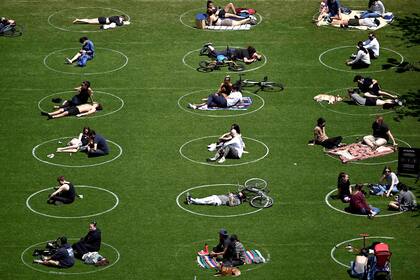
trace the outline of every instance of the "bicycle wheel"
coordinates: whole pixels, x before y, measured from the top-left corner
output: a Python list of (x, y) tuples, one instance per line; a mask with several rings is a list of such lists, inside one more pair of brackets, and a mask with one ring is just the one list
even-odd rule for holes
[(228, 65), (228, 69), (229, 71), (238, 72), (245, 70), (245, 65), (241, 63), (237, 62), (230, 62)]
[(250, 200), (250, 204), (252, 207), (259, 208), (268, 208), (272, 206), (274, 201), (273, 200), (271, 197), (265, 196), (256, 196)]
[(253, 188), (262, 191), (266, 189), (267, 187), (267, 182), (264, 180), (260, 178), (251, 178), (246, 181), (244, 185), (246, 189), (250, 189)]
[(241, 87), (252, 87), (258, 84), (258, 82), (251, 80), (242, 80), (241, 83)]
[(261, 89), (264, 91), (274, 91), (272, 92), (281, 91), (285, 88), (284, 87), (281, 83), (271, 82), (266, 82), (262, 85)]
[(200, 56), (207, 56), (209, 54), (209, 50), (208, 46), (206, 46), (202, 48), (199, 53)]
[(202, 72), (210, 72), (214, 70), (216, 65), (214, 62), (208, 61), (200, 61), (199, 64), (199, 68), (198, 66), (197, 71)]

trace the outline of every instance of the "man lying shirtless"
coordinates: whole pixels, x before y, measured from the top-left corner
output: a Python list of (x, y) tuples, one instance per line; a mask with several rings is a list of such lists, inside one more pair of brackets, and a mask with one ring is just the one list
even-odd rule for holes
[(45, 112), (41, 112), (41, 115), (46, 116), (50, 119), (54, 119), (63, 117), (68, 116), (75, 116), (79, 117), (89, 115), (94, 113), (99, 110), (103, 109), (101, 104), (95, 102), (92, 104), (84, 104), (76, 106), (72, 106), (58, 109), (58, 110), (49, 113)]

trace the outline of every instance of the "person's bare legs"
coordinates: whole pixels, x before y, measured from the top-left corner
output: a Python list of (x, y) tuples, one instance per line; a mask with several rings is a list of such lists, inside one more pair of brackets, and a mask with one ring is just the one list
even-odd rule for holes
[(234, 14), (236, 15), (236, 11), (235, 7), (233, 3), (228, 3), (224, 8), (224, 10), (227, 14), (229, 11), (230, 9), (233, 13)]
[(249, 18), (245, 18), (247, 19), (240, 20), (236, 20), (232, 21), (232, 26), (237, 26), (249, 23), (252, 20)]
[(380, 90), (379, 91), (379, 95), (394, 99), (398, 98), (398, 96), (390, 94), (390, 93)]
[(99, 24), (99, 22), (98, 18), (89, 19), (85, 18), (86, 19), (75, 19), (73, 22), (73, 24)]
[(399, 210), (399, 206), (398, 202), (394, 201), (391, 201), (388, 205), (389, 209), (395, 210)]
[(78, 146), (69, 146), (65, 147), (57, 148), (56, 152), (63, 153), (74, 153), (78, 152), (79, 148)]
[(231, 18), (244, 19), (244, 17), (234, 14), (225, 12), (227, 13), (225, 13), (225, 18)]
[(70, 64), (74, 63), (73, 62), (78, 60), (81, 56), (82, 55), (81, 52), (78, 52), (78, 53), (74, 55), (74, 57), (70, 59), (68, 58), (66, 58), (66, 61)]
[(61, 108), (57, 110), (52, 112), (48, 113), (48, 115), (52, 116), (60, 114), (64, 112), (64, 109)]

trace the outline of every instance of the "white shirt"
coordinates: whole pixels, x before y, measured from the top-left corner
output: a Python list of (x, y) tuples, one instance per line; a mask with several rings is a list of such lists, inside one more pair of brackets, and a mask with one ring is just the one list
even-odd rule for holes
[(230, 107), (235, 105), (242, 100), (242, 95), (240, 91), (233, 91), (226, 97), (227, 103), (227, 107)]
[(360, 60), (365, 63), (370, 65), (371, 63), (369, 53), (366, 53), (362, 50), (358, 50), (357, 54), (355, 59), (349, 63), (350, 65), (353, 64), (357, 63)]
[(224, 146), (231, 145), (237, 151), (238, 155), (238, 156), (240, 159), (242, 155), (244, 150), (245, 145), (240, 134), (236, 134), (231, 140), (224, 143)]
[(369, 40), (364, 41), (363, 44), (366, 49), (371, 49), (373, 52), (375, 57), (379, 57), (379, 52), (380, 46), (378, 40), (375, 38), (372, 39), (374, 40), (367, 39)]
[(389, 186), (393, 187), (398, 185), (399, 181), (398, 177), (397, 176), (394, 172), (391, 172), (389, 176), (386, 177), (387, 183)]

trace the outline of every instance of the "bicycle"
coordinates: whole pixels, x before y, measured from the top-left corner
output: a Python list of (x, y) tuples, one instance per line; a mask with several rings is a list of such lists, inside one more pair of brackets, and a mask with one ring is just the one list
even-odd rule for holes
[(199, 66), (196, 71), (203, 72), (211, 72), (215, 70), (220, 70), (221, 67), (227, 67), (229, 71), (235, 72), (239, 72), (244, 70), (246, 66), (242, 63), (232, 60), (224, 60), (220, 62), (216, 60), (211, 60), (209, 61), (201, 61), (199, 62)]
[(275, 82), (269, 81), (267, 76), (264, 77), (262, 81), (256, 81), (248, 79), (243, 80), (242, 77), (245, 74), (239, 74), (240, 79), (236, 82), (240, 84), (241, 88), (244, 87), (253, 87), (257, 86), (259, 88), (253, 93), (256, 93), (261, 90), (264, 91), (271, 91), (273, 92), (285, 90), (283, 84)]
[(259, 208), (268, 208), (272, 206), (274, 202), (273, 198), (267, 195), (269, 191), (267, 187), (267, 183), (265, 180), (258, 178), (252, 178), (247, 180), (243, 186), (238, 186), (238, 191), (244, 193), (247, 198), (250, 199), (249, 202), (252, 207)]

